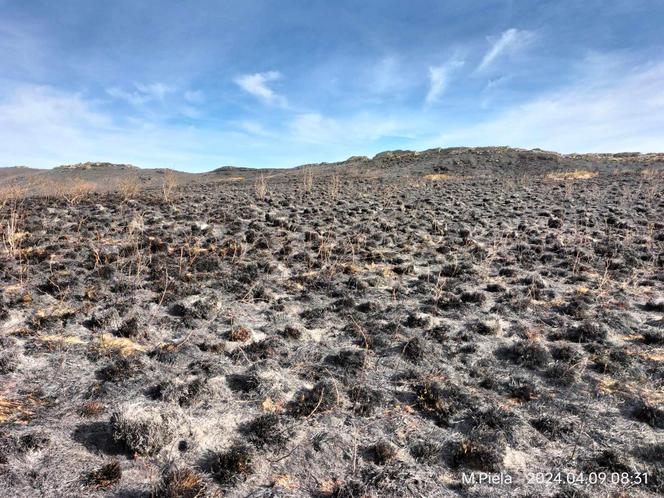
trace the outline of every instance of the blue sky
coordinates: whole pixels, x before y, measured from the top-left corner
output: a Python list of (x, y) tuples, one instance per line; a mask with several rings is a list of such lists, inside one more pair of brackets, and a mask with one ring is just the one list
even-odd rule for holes
[(382, 150), (477, 145), (505, 145), (573, 152), (637, 150), (664, 151), (664, 2), (657, 0), (447, 0), (240, 0), (113, 0), (0, 0), (0, 166), (21, 165), (44, 167), (89, 160), (133, 163), (145, 167), (172, 167), (195, 172), (224, 165), (289, 166), (310, 162), (342, 160), (351, 155), (372, 155)]

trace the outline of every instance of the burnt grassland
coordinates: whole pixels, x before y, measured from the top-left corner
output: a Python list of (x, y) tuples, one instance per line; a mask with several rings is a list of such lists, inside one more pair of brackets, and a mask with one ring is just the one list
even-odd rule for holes
[[(308, 169), (285, 175), (230, 182), (202, 182), (112, 193), (83, 192), (76, 198), (6, 194), (1, 203), (2, 232), (0, 326), (0, 496), (145, 496), (168, 497), (241, 496), (578, 496), (655, 496), (664, 493), (664, 177), (659, 170), (555, 174), (463, 176), (439, 172), (411, 176), (324, 174)], [(648, 472), (648, 485), (634, 486), (523, 483), (527, 472)], [(460, 475), (469, 471), (509, 472), (517, 482), (503, 485), (463, 485)]]

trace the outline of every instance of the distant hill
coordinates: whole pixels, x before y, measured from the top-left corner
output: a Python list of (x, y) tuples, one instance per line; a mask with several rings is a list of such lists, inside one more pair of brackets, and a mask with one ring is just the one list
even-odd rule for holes
[(643, 154), (636, 152), (577, 154), (565, 154), (537, 149), (530, 150), (501, 146), (497, 147), (467, 147), (435, 148), (422, 151), (396, 150), (381, 152), (370, 158), (363, 156), (352, 156), (343, 161), (331, 163), (315, 163), (286, 168), (253, 168), (234, 166), (223, 166), (206, 173), (186, 173), (163, 168), (145, 169), (129, 164), (117, 164), (106, 162), (86, 162), (60, 166), (47, 170), (21, 166), (0, 168), (0, 179), (5, 182), (9, 181), (27, 184), (35, 181), (63, 183), (80, 180), (92, 183), (100, 190), (112, 190), (126, 180), (137, 182), (141, 187), (153, 187), (160, 186), (166, 173), (171, 172), (178, 183), (229, 181), (237, 182), (252, 181), (259, 174), (267, 174), (273, 182), (300, 173), (304, 169), (312, 169), (317, 175), (340, 174), (350, 172), (388, 178), (408, 176), (423, 176), (431, 174), (445, 174), (457, 177), (503, 175), (516, 176), (534, 174), (546, 174), (552, 171), (582, 169), (600, 173), (622, 169), (654, 167), (664, 168), (664, 153)]
[(140, 168), (136, 166), (128, 164), (117, 164), (106, 162), (84, 162), (86, 163), (81, 163), (57, 166), (54, 170), (74, 170), (78, 171), (87, 170), (139, 170)]

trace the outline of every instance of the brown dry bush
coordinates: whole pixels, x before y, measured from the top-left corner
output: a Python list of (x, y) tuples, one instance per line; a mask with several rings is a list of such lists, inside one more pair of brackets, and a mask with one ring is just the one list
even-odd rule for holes
[(80, 178), (76, 178), (65, 184), (58, 184), (55, 189), (56, 196), (65, 200), (70, 206), (74, 206), (78, 204), (91, 193), (96, 190), (97, 187), (94, 183), (86, 181)]
[(250, 329), (246, 327), (238, 327), (229, 332), (229, 340), (237, 342), (244, 342), (248, 341), (251, 337), (252, 333)]
[(490, 433), (477, 433), (459, 442), (451, 462), (453, 467), (464, 467), (489, 472), (495, 472), (499, 471), (502, 465), (505, 454), (505, 444), (503, 440)]
[(380, 441), (368, 448), (368, 453), (373, 462), (379, 465), (384, 465), (396, 458), (397, 454), (397, 450), (393, 446), (393, 445), (386, 441)]
[(134, 175), (126, 178), (121, 179), (118, 183), (117, 189), (124, 201), (130, 200), (135, 198), (138, 194), (140, 190), (140, 185), (138, 177)]
[(201, 475), (194, 471), (188, 468), (172, 469), (166, 471), (158, 485), (151, 494), (152, 498), (201, 498), (206, 495), (207, 484)]
[(0, 186), (0, 211), (6, 206), (13, 202), (15, 203), (25, 198), (28, 190), (24, 187), (15, 183), (10, 183), (6, 185)]

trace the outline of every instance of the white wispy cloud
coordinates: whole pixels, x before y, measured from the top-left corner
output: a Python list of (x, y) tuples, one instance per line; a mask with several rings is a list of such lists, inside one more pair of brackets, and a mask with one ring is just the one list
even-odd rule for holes
[(25, 164), (38, 167), (43, 166), (45, 158), (51, 158), (56, 162), (66, 156), (66, 150), (80, 150), (86, 130), (109, 130), (112, 126), (111, 121), (104, 115), (95, 111), (90, 103), (82, 95), (56, 91), (48, 86), (24, 85), (9, 94), (0, 103), (0, 134), (3, 138), (0, 153), (4, 161), (11, 161), (6, 165), (17, 164)]
[(386, 136), (399, 135), (405, 134), (408, 126), (405, 119), (400, 120), (388, 115), (369, 113), (365, 112), (342, 118), (334, 118), (313, 112), (299, 114), (294, 117), (289, 124), (290, 138), (296, 142), (302, 143), (325, 144), (349, 144), (375, 141)]
[[(545, 92), (510, 106), (479, 123), (466, 125), (449, 115), (443, 116), (435, 109), (410, 109), (396, 106), (357, 113), (304, 112), (292, 111), (285, 121), (252, 116), (251, 121), (240, 118), (212, 128), (191, 120), (179, 121), (161, 113), (138, 112), (118, 115), (106, 99), (91, 98), (88, 94), (23, 83), (0, 91), (0, 166), (21, 164), (43, 167), (88, 160), (105, 160), (151, 166), (191, 167), (203, 169), (219, 164), (286, 166), (319, 160), (331, 160), (358, 153), (378, 152), (396, 143), (415, 149), (442, 146), (473, 145), (508, 145), (531, 148), (538, 147), (566, 152), (638, 150), (643, 152), (661, 150), (664, 133), (664, 61), (638, 65), (628, 54), (623, 56), (595, 54), (580, 61), (570, 73), (570, 86)], [(177, 98), (184, 100), (183, 95), (172, 96), (167, 93), (163, 96), (169, 104)], [(160, 91), (156, 89), (152, 98), (158, 98)]]
[(136, 83), (133, 90), (128, 90), (118, 87), (111, 87), (106, 90), (107, 94), (113, 98), (125, 101), (132, 105), (137, 107), (152, 101), (163, 101), (168, 94), (175, 91), (174, 87), (161, 83), (154, 83), (146, 84)]
[(664, 98), (661, 90), (664, 86), (664, 63), (652, 63), (647, 65), (635, 66), (629, 61), (614, 57), (593, 55), (585, 59), (576, 83), (558, 91), (547, 93), (510, 108), (491, 119), (468, 127), (452, 128), (428, 142), (432, 145), (507, 145), (531, 148), (539, 147), (564, 152), (574, 152), (661, 151), (664, 132)]
[(368, 74), (365, 78), (367, 84), (367, 88), (372, 94), (383, 95), (395, 94), (403, 90), (408, 84), (408, 79), (405, 75), (400, 59), (394, 55), (389, 55), (382, 58), (375, 64), (367, 68)]
[(445, 90), (448, 84), (450, 73), (455, 69), (463, 65), (465, 62), (456, 60), (447, 64), (429, 67), (429, 89), (425, 100), (427, 104), (437, 103)]
[[(239, 157), (225, 156), (227, 152), (216, 149), (220, 143), (233, 145), (235, 138), (230, 132), (200, 129), (187, 125), (171, 126), (161, 121), (146, 121), (143, 117), (127, 119), (119, 122), (106, 110), (104, 101), (92, 99), (83, 94), (64, 91), (47, 86), (38, 86), (25, 83), (0, 96), (0, 166), (25, 165), (36, 167), (47, 167), (90, 160), (98, 160), (122, 163), (128, 162), (147, 167), (168, 166), (186, 167), (199, 164), (216, 164), (217, 160), (228, 163), (239, 162)], [(244, 146), (252, 145), (245, 141)]]
[(111, 87), (106, 90), (106, 93), (112, 98), (124, 101), (134, 106), (139, 106), (147, 102), (148, 98), (138, 92), (134, 91), (128, 91), (124, 89), (117, 87)]
[(366, 113), (334, 118), (317, 113), (294, 113), (291, 120), (282, 125), (249, 120), (229, 123), (230, 127), (214, 130), (186, 123), (175, 123), (160, 115), (141, 112), (119, 120), (108, 107), (108, 101), (93, 99), (83, 94), (58, 90), (52, 87), (24, 84), (0, 97), (0, 166), (23, 165), (46, 167), (91, 160), (131, 163), (146, 167), (167, 167), (208, 169), (217, 164), (247, 165), (249, 153), (255, 159), (248, 165), (287, 166), (346, 157), (355, 151), (380, 150), (377, 140), (389, 136), (405, 136), (413, 126), (409, 117)]
[(284, 107), (288, 104), (286, 98), (276, 93), (268, 84), (282, 78), (281, 72), (275, 71), (269, 71), (267, 72), (243, 75), (235, 78), (234, 82), (245, 91), (261, 100), (266, 104)]
[(167, 94), (173, 92), (174, 90), (171, 86), (161, 83), (157, 83), (143, 84), (137, 83), (136, 87), (143, 95), (147, 96), (152, 99), (163, 100)]
[(502, 57), (516, 52), (524, 48), (533, 40), (535, 35), (531, 31), (519, 30), (514, 28), (510, 28), (502, 33), (497, 39), (490, 40), (491, 46), (484, 56), (477, 70), (483, 70), (489, 67), (497, 60)]

